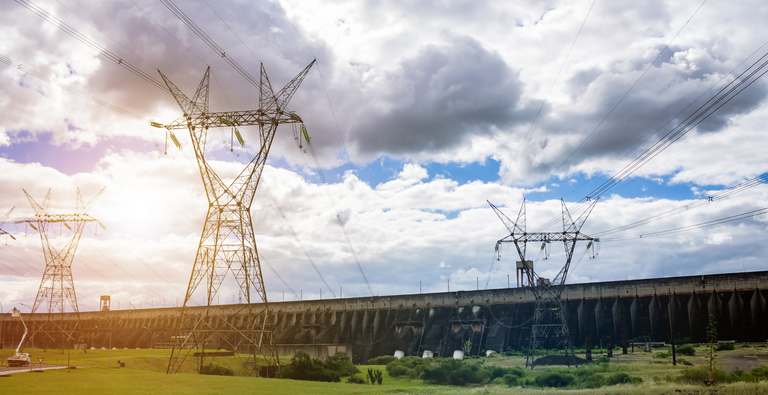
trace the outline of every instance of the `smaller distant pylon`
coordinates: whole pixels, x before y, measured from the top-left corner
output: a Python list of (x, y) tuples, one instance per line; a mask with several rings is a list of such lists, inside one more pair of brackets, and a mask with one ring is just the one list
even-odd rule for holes
[[(31, 312), (36, 313), (40, 307), (45, 306), (46, 316), (42, 323), (34, 320), (30, 338), (34, 346), (59, 347), (69, 347), (75, 339), (74, 335), (80, 320), (79, 311), (71, 268), (82, 233), (87, 223), (95, 222), (104, 227), (99, 221), (88, 214), (97, 199), (104, 192), (104, 188), (86, 204), (77, 188), (76, 214), (49, 214), (51, 189), (50, 188), (42, 203), (38, 204), (27, 191), (23, 190), (36, 214), (32, 217), (15, 221), (15, 223), (27, 223), (40, 234), (46, 265), (43, 275)], [(49, 226), (58, 222), (74, 232), (69, 242), (60, 249), (54, 247), (48, 235)], [(74, 313), (74, 319), (65, 317), (64, 311), (68, 305)], [(43, 338), (36, 340), (41, 343), (35, 344), (35, 336), (38, 332)]]

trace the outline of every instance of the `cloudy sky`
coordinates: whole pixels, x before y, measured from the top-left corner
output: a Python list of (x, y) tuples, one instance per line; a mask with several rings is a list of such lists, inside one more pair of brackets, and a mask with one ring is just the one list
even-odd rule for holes
[[(381, 2), (377, 1), (189, 1), (174, 4), (247, 72), (257, 77), (261, 61), (277, 90), (314, 59), (318, 59), (288, 107), (304, 119), (327, 182), (325, 186), (311, 156), (298, 150), (290, 126), (280, 127), (251, 211), (270, 301), (325, 298), (369, 295), (336, 217), (338, 212), (375, 295), (420, 292), (456, 290), (505, 287), (515, 279), (513, 249), (505, 245), (499, 261), (494, 256), (494, 243), (508, 233), (486, 202), (491, 201), (514, 218), (524, 197), (528, 202), (528, 230), (559, 231), (561, 224), (543, 227), (560, 213), (560, 197), (573, 207), (682, 122), (767, 53), (768, 3), (761, 1), (516, 1)], [(82, 311), (97, 309), (99, 295), (113, 295), (113, 307), (174, 305), (186, 288), (208, 205), (187, 132), (177, 131), (182, 150), (167, 142), (164, 130), (150, 127), (149, 120), (167, 124), (182, 115), (172, 96), (128, 70), (128, 65), (159, 81), (158, 69), (191, 97), (208, 65), (211, 69), (211, 111), (256, 110), (259, 93), (162, 3), (148, 0), (93, 2), (74, 0), (21, 0), (0, 4), (0, 53), (7, 64), (0, 64), (0, 215), (15, 207), (3, 229), (17, 237), (0, 236), (0, 300), (6, 308), (34, 301), (45, 264), (38, 233), (14, 221), (34, 214), (22, 188), (40, 203), (51, 187), (51, 213), (74, 213), (77, 187), (87, 200), (107, 186), (91, 212), (107, 229), (91, 224), (84, 231), (72, 269)], [(768, 80), (756, 80), (603, 195), (583, 229), (591, 235), (689, 205), (768, 171), (763, 130), (768, 119)], [(767, 218), (760, 216), (715, 227), (640, 239), (638, 235), (700, 223), (768, 206), (768, 187), (759, 186), (648, 225), (610, 235), (630, 239), (603, 243), (595, 259), (578, 245), (569, 283), (765, 269)], [(210, 129), (206, 157), (224, 179), (236, 176), (259, 145), (255, 129), (242, 128), (248, 149), (232, 146), (230, 129)], [(563, 247), (555, 244), (547, 261), (533, 245), (528, 253), (541, 275), (552, 278), (564, 261)], [(72, 88), (138, 116), (131, 118), (71, 93)], [(62, 246), (73, 234), (57, 224), (48, 231), (55, 245)], [(239, 296), (226, 282), (216, 303), (231, 303)], [(57, 27), (38, 15), (47, 13), (66, 24)], [(53, 85), (25, 72), (31, 70), (54, 79)], [(324, 284), (302, 249), (309, 255), (329, 286)], [(192, 302), (204, 302), (199, 292)]]

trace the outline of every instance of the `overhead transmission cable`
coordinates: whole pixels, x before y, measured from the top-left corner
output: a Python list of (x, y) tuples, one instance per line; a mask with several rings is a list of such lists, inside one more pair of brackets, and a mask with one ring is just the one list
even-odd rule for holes
[(624, 94), (598, 124), (566, 159), (558, 168), (558, 170), (567, 162), (600, 127), (604, 122), (614, 111), (646, 74), (650, 69), (678, 36), (708, 0), (704, 0), (678, 31), (657, 56), (648, 66), (638, 78), (635, 82)]
[(319, 270), (317, 266), (309, 255), (301, 242), (298, 237), (292, 226), (288, 222), (284, 212), (279, 205), (269, 189), (265, 184), (261, 184), (271, 201), (277, 209), (284, 220), (290, 232), (296, 240), (305, 256), (315, 270), (318, 275), (325, 285), (328, 290), (332, 293), (334, 297), (336, 296), (333, 290), (329, 285)]
[[(294, 30), (299, 38), (305, 46), (310, 55), (316, 60), (316, 66), (320, 79), (334, 122), (338, 134), (342, 145), (346, 164), (348, 169), (352, 170), (348, 150), (341, 131), (325, 82), (320, 69), (320, 65), (312, 51), (295, 26), (291, 21), (281, 3), (277, 0), (278, 5), (285, 15), (287, 20)], [(358, 267), (371, 295), (375, 295), (367, 278), (364, 273), (356, 253), (352, 245), (337, 209), (333, 198), (328, 190), (328, 186), (323, 173), (313, 146), (310, 141), (306, 141), (315, 162), (319, 173), (326, 187), (326, 191), (337, 214), (337, 220), (348, 243), (351, 251)], [(386, 259), (384, 260), (391, 274), (393, 274)]]
[[(614, 165), (625, 158), (632, 152), (633, 152), (639, 148), (676, 119), (677, 119), (686, 111), (708, 93), (728, 77), (732, 74), (748, 60), (760, 51), (764, 47), (768, 44), (768, 40), (748, 56), (724, 75), (683, 109), (671, 118), (663, 125), (630, 150), (625, 153), (621, 158), (614, 163)], [(759, 104), (748, 111), (735, 120), (731, 120), (725, 125), (716, 131), (711, 133), (710, 136), (716, 134), (730, 126), (744, 116), (750, 113), (765, 103), (765, 101)], [(567, 196), (577, 191), (592, 181), (591, 179), (589, 182), (582, 184), (563, 196)], [(689, 147), (684, 152), (690, 149)]]
[[(616, 103), (587, 136), (556, 169), (558, 170), (570, 160), (570, 159), (584, 144), (600, 127), (619, 105), (629, 94), (661, 56), (669, 47), (672, 43), (688, 24), (708, 0), (704, 0), (678, 31), (657, 56), (648, 66), (633, 84)], [(546, 229), (558, 222), (559, 217), (554, 217), (543, 225), (538, 229)], [(666, 124), (656, 131), (657, 134)], [(583, 184), (575, 189), (580, 189), (584, 184)], [(578, 205), (586, 202), (580, 201)], [(675, 118), (673, 117), (667, 124)], [(576, 211), (582, 207), (577, 207)], [(655, 133), (648, 137), (649, 138), (655, 134)], [(691, 103), (692, 105), (695, 101)]]
[[(265, 189), (273, 204), (275, 206), (308, 260), (311, 264), (320, 278), (326, 286), (329, 291), (335, 296), (333, 289), (328, 284), (315, 264), (306, 251), (301, 241), (288, 221), (282, 209), (267, 186), (263, 174), (260, 182)], [(268, 266), (292, 294), (298, 297), (298, 294), (288, 285), (274, 268), (266, 259), (262, 253), (259, 254), (259, 260), (263, 259)], [(231, 110), (232, 110), (232, 107), (225, 92), (222, 88), (215, 74), (212, 73), (215, 81)], [(248, 148), (243, 146), (250, 158), (254, 157), (253, 153)]]
[(671, 229), (632, 236), (612, 238), (601, 239), (601, 241), (612, 242), (634, 240), (651, 237), (683, 232), (686, 231), (706, 228), (726, 223), (745, 219), (761, 215), (768, 214), (768, 207), (753, 210), (743, 213), (722, 218), (693, 225)]
[[(227, 55), (225, 50), (214, 41), (193, 21), (180, 9), (170, 0), (159, 0), (207, 45), (214, 51), (219, 54), (227, 63), (249, 82), (258, 88), (261, 84), (253, 77), (233, 59)], [(361, 265), (349, 238), (342, 220), (338, 214), (337, 209), (337, 221), (340, 226), (362, 276), (368, 288), (371, 295), (375, 295)], [(323, 173), (315, 154), (314, 158), (321, 174)], [(331, 198), (333, 204), (335, 209), (335, 204)]]
[[(513, 157), (513, 163), (528, 137), (543, 108), (547, 102), (548, 98), (558, 79), (576, 43), (595, 4), (596, 0), (593, 1), (570, 47), (548, 91), (537, 112)], [(506, 167), (505, 172), (506, 174)]]
[(595, 237), (601, 237), (611, 234), (628, 230), (654, 222), (704, 206), (714, 202), (722, 200), (738, 193), (749, 189), (756, 186), (768, 183), (768, 172), (734, 186), (711, 194), (690, 204), (683, 205), (648, 218), (615, 228), (591, 234)]
[[(626, 179), (692, 130), (746, 89), (768, 72), (768, 53), (766, 53), (730, 82), (676, 126), (649, 147), (637, 157), (618, 171), (611, 177), (593, 191), (586, 197), (579, 201), (579, 205), (583, 205), (592, 199), (602, 197), (615, 187), (619, 183)], [(543, 226), (545, 228), (554, 224), (555, 218)]]
[[(170, 93), (166, 86), (132, 66), (65, 23), (52, 16), (44, 10), (27, 0), (17, 0), (17, 2), (50, 23), (59, 28), (111, 60), (116, 62), (156, 86), (160, 84), (165, 93)], [(68, 92), (106, 108), (148, 125), (149, 121), (133, 113), (60, 82), (37, 71), (12, 60), (6, 56), (0, 55), (0, 61), (50, 84), (55, 85)], [(116, 43), (130, 52), (149, 65), (154, 67), (148, 62), (134, 53), (118, 42), (102, 32), (106, 36)], [(205, 62), (169, 32), (163, 29), (205, 64)], [(131, 2), (157, 24), (155, 20), (133, 1)], [(89, 22), (63, 4), (62, 5), (92, 26)], [(159, 144), (153, 136), (155, 146), (159, 148)], [(168, 283), (164, 278), (155, 272), (162, 280)], [(185, 153), (181, 151), (185, 158), (189, 161)], [(271, 269), (281, 278), (273, 268)]]
[(136, 67), (76, 30), (64, 22), (55, 17), (43, 9), (28, 0), (14, 0), (18, 3), (54, 26), (78, 40), (101, 55), (126, 69), (157, 88), (166, 92), (170, 93), (167, 86), (165, 84)]

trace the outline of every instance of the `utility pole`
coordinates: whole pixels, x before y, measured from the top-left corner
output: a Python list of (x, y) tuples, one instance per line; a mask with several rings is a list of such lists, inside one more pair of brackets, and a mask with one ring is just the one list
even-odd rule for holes
[[(94, 198), (85, 204), (78, 187), (75, 214), (49, 214), (51, 190), (50, 188), (42, 203), (38, 204), (27, 191), (23, 190), (35, 213), (33, 217), (14, 222), (28, 224), (40, 234), (46, 265), (43, 275), (31, 312), (34, 313), (43, 305), (47, 306), (45, 321), (32, 331), (31, 338), (35, 338), (35, 333), (42, 333), (47, 347), (66, 347), (71, 348), (80, 319), (79, 311), (71, 268), (82, 233), (87, 223), (95, 222), (104, 227), (98, 220), (90, 216), (88, 212), (103, 192), (105, 188), (98, 192)], [(49, 239), (48, 232), (51, 224), (59, 223), (73, 232), (72, 238), (60, 250), (53, 246)], [(67, 306), (73, 310), (75, 318), (74, 322), (65, 319), (65, 310)]]
[[(192, 99), (188, 97), (161, 72), (161, 76), (183, 112), (183, 116), (168, 124), (151, 123), (156, 127), (167, 129), (176, 145), (181, 147), (171, 130), (188, 130), (209, 205), (189, 283), (176, 329), (176, 339), (183, 339), (178, 345), (174, 342), (167, 373), (177, 373), (188, 355), (195, 349), (202, 349), (200, 364), (204, 361), (206, 341), (215, 344), (226, 343), (233, 351), (245, 338), (243, 354), (250, 355), (244, 363), (254, 369), (248, 373), (258, 375), (259, 361), (264, 358), (268, 369), (278, 375), (280, 366), (275, 345), (274, 331), (255, 239), (250, 209), (279, 124), (303, 124), (302, 118), (286, 107), (314, 63), (314, 60), (280, 90), (275, 93), (262, 64), (260, 69), (259, 92), (259, 108), (255, 110), (211, 113), (209, 107), (210, 66), (206, 71)], [(206, 160), (205, 151), (209, 128), (234, 128), (257, 125), (260, 145), (256, 154), (237, 177), (227, 186)], [(244, 325), (221, 328), (211, 325), (218, 313), (210, 307), (228, 272), (232, 274), (245, 300), (233, 314), (245, 315)], [(203, 310), (192, 314), (187, 311), (193, 294), (200, 284), (206, 284), (206, 302)], [(243, 140), (238, 130), (238, 140)], [(261, 305), (254, 304), (260, 298)]]
[[(525, 367), (531, 367), (537, 356), (537, 351), (545, 349), (548, 338), (553, 337), (559, 347), (565, 354), (566, 362), (569, 366), (576, 361), (567, 324), (563, 312), (563, 304), (561, 298), (570, 265), (577, 241), (589, 241), (588, 248), (592, 246), (592, 242), (599, 241), (580, 232), (581, 228), (597, 202), (593, 200), (577, 219), (573, 219), (564, 202), (561, 200), (563, 232), (545, 232), (527, 233), (526, 228), (526, 219), (525, 200), (522, 204), (517, 218), (514, 222), (489, 201), (488, 203), (511, 234), (498, 241), (496, 251), (500, 250), (500, 243), (513, 243), (517, 251), (535, 298), (535, 306), (528, 354)], [(566, 255), (566, 262), (562, 268), (551, 281), (538, 275), (530, 265), (525, 256), (528, 242), (545, 243), (555, 241), (563, 241)]]

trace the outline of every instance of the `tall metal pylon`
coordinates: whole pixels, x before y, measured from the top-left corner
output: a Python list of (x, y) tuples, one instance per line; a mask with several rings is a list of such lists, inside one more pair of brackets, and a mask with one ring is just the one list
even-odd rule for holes
[[(540, 356), (540, 351), (545, 347), (547, 340), (553, 339), (557, 345), (558, 349), (563, 350), (567, 365), (575, 364), (575, 356), (566, 320), (564, 316), (561, 296), (565, 286), (566, 279), (577, 241), (583, 240), (592, 243), (598, 240), (580, 232), (581, 228), (597, 202), (593, 200), (575, 221), (561, 199), (563, 227), (563, 232), (544, 232), (526, 233), (526, 212), (524, 199), (517, 218), (514, 222), (490, 202), (488, 202), (509, 231), (509, 235), (497, 241), (496, 248), (500, 252), (502, 243), (514, 243), (535, 298), (534, 314), (526, 363), (526, 367), (533, 367), (534, 360)], [(562, 240), (565, 248), (566, 262), (562, 268), (551, 281), (540, 276), (528, 264), (526, 257), (527, 242), (546, 243)]]
[[(89, 202), (85, 203), (78, 188), (77, 193), (75, 214), (49, 214), (51, 190), (49, 189), (42, 203), (38, 204), (27, 191), (23, 190), (35, 213), (33, 217), (15, 221), (15, 223), (27, 223), (40, 234), (46, 265), (43, 275), (32, 309), (32, 314), (45, 305), (46, 317), (42, 324), (34, 324), (30, 339), (34, 339), (36, 334), (43, 334), (43, 345), (51, 347), (71, 347), (79, 321), (79, 310), (71, 268), (82, 233), (87, 223), (96, 222), (103, 227), (99, 221), (88, 214), (90, 210), (105, 188), (100, 191)], [(49, 238), (50, 225), (59, 223), (73, 232), (72, 238), (60, 249), (55, 248)], [(75, 313), (76, 321), (64, 320), (64, 312), (68, 306)]]
[[(278, 125), (289, 123), (302, 123), (301, 118), (288, 109), (287, 105), (315, 62), (314, 60), (278, 92), (274, 92), (263, 66), (260, 67), (259, 110), (209, 113), (209, 67), (191, 100), (164, 75), (160, 74), (183, 112), (183, 116), (168, 125), (152, 124), (169, 130), (188, 129), (209, 205), (198, 249), (177, 326), (171, 356), (167, 370), (169, 374), (178, 372), (186, 358), (193, 349), (199, 350), (198, 369), (203, 367), (206, 356), (205, 348), (214, 345), (249, 355), (245, 365), (249, 374), (272, 376), (279, 373), (279, 361), (274, 341), (274, 327), (270, 319), (268, 302), (255, 240), (250, 210)], [(205, 148), (208, 129), (212, 127), (236, 127), (257, 125), (259, 129), (260, 146), (257, 153), (238, 176), (227, 186), (205, 160)], [(210, 308), (228, 272), (233, 276), (245, 301), (232, 314), (245, 316), (244, 322), (236, 324), (219, 316), (216, 310)], [(207, 288), (205, 310), (190, 313), (188, 309), (193, 293), (204, 280)], [(262, 302), (261, 307), (252, 306), (252, 289)], [(259, 372), (262, 357), (266, 362), (267, 372)]]

